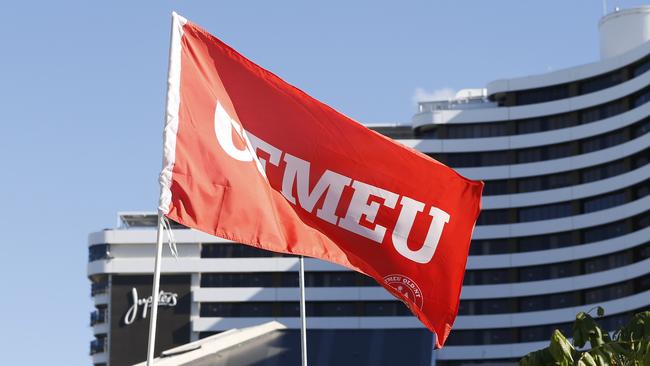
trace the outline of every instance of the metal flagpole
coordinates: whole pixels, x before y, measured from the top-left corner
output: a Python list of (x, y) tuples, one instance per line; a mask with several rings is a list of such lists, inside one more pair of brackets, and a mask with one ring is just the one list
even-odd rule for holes
[(156, 255), (154, 267), (154, 274), (152, 296), (150, 325), (149, 330), (149, 335), (147, 357), (147, 366), (153, 365), (156, 332), (157, 318), (157, 314), (159, 299), (159, 291), (161, 266), (162, 258), (163, 236), (164, 227), (163, 226), (163, 214), (159, 209), (158, 214), (158, 221)]
[(306, 325), (306, 317), (305, 294), (304, 264), (304, 257), (300, 255), (299, 262), (299, 275), (300, 297), (300, 309), (301, 331), (301, 352), (302, 366), (307, 366), (307, 348)]
[[(162, 257), (163, 239), (163, 233), (165, 229), (165, 219), (163, 210), (159, 206), (158, 211), (158, 221), (156, 247), (156, 254), (154, 266), (154, 271), (152, 291), (152, 296), (147, 354), (146, 366), (152, 366), (154, 357), (156, 334), (157, 317), (159, 300), (160, 286), (160, 277)], [(174, 32), (178, 24), (178, 17), (176, 13), (172, 11), (172, 20), (170, 30), (169, 62), (168, 69), (168, 78), (167, 93), (165, 111), (165, 123), (166, 129), (170, 110), (170, 85), (174, 58), (172, 52), (175, 39), (179, 34)], [(161, 177), (161, 185), (160, 200), (159, 205), (163, 200), (162, 176)], [(165, 163), (165, 147), (163, 147), (163, 167)], [(171, 227), (167, 227), (170, 232), (171, 236)], [(176, 69), (181, 65), (175, 65)], [(177, 38), (176, 42), (181, 42)]]

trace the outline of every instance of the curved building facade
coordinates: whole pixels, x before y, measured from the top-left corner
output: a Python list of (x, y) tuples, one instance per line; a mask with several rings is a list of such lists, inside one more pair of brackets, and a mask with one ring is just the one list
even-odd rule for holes
[(553, 329), (560, 329), (569, 336), (575, 314), (598, 305), (605, 307), (606, 315), (600, 323), (609, 329), (625, 323), (629, 315), (650, 306), (650, 102), (650, 32), (637, 32), (626, 38), (631, 29), (642, 30), (650, 27), (650, 7), (613, 12), (600, 21), (603, 58), (598, 62), (540, 75), (492, 82), (485, 89), (462, 91), (454, 100), (422, 102), (410, 126), (374, 128), (455, 168), (466, 177), (485, 180), (483, 209), (473, 236), (458, 318), (445, 348), (435, 353), (439, 365), (509, 364), (528, 352), (546, 346)]

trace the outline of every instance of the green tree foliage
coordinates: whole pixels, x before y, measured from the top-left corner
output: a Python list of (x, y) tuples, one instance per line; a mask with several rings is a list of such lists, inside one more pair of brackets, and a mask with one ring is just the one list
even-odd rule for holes
[[(650, 311), (644, 311), (634, 315), (627, 325), (616, 331), (610, 336), (608, 332), (601, 329), (589, 313), (581, 312), (577, 314), (573, 327), (573, 344), (558, 330), (555, 330), (552, 336), (548, 347), (530, 353), (520, 360), (519, 366), (650, 366)], [(596, 307), (598, 317), (602, 317), (605, 313), (602, 307)]]

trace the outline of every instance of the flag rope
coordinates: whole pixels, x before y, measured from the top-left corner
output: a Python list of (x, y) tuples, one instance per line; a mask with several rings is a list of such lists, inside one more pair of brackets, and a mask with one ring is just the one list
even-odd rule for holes
[(178, 253), (177, 244), (175, 239), (173, 233), (170, 222), (166, 216), (162, 215), (162, 224), (163, 228), (167, 235), (169, 248), (172, 255), (173, 256), (177, 259), (178, 259)]

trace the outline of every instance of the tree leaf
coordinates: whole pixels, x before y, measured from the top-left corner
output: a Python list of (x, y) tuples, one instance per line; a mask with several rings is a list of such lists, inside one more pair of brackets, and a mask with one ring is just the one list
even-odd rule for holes
[[(576, 319), (573, 325), (573, 343), (576, 347), (583, 348), (588, 341), (591, 346), (590, 350), (582, 352), (577, 351), (573, 346), (559, 330), (554, 330), (549, 347), (527, 354), (520, 362), (520, 366), (607, 366), (638, 365), (650, 366), (650, 311), (644, 311), (634, 315), (626, 326), (616, 331), (613, 341), (608, 332), (603, 331), (588, 313), (581, 312), (576, 315)], [(604, 309), (597, 307), (598, 316), (602, 316)]]
[(564, 336), (560, 331), (556, 329), (553, 333), (550, 345), (549, 350), (554, 360), (563, 364), (573, 364), (574, 361), (573, 354), (575, 350), (571, 344)]
[(635, 314), (632, 318), (621, 330), (621, 336), (624, 340), (629, 341), (633, 341), (638, 340), (644, 337), (650, 337), (650, 311), (646, 311)]
[(576, 347), (581, 348), (585, 346), (587, 339), (590, 343), (592, 348), (600, 346), (609, 340), (609, 335), (600, 328), (592, 317), (587, 313), (581, 312), (576, 315), (576, 319), (573, 325), (573, 342)]
[(553, 358), (548, 348), (545, 348), (540, 350), (529, 353), (525, 357), (520, 360), (519, 365), (522, 366), (544, 366), (553, 364), (554, 362)]
[(578, 362), (578, 366), (610, 366), (613, 365), (601, 356), (599, 355), (594, 356), (589, 352), (583, 352)]
[(583, 312), (579, 312), (576, 316), (576, 320), (572, 326), (573, 332), (573, 343), (576, 347), (580, 348), (584, 347), (588, 339), (588, 328), (587, 330), (583, 323), (583, 320), (587, 314)]

